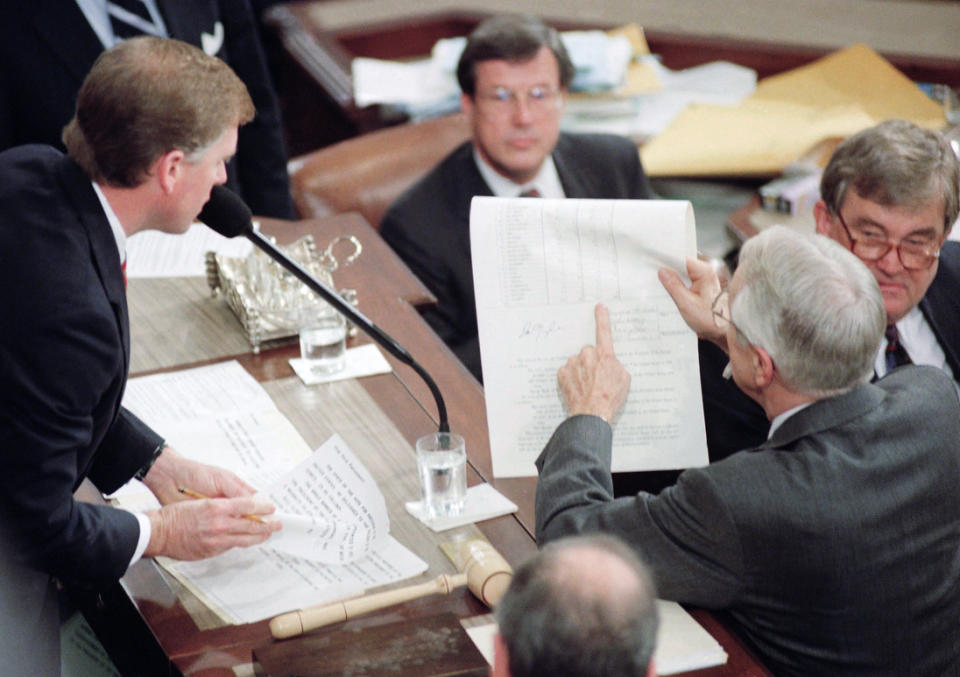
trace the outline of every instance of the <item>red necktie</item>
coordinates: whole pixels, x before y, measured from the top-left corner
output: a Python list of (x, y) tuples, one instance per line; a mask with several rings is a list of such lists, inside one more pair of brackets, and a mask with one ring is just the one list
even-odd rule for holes
[(537, 198), (541, 197), (540, 192), (535, 188), (531, 188), (524, 191), (519, 194), (518, 197), (528, 198), (527, 197), (533, 198)]
[(885, 353), (885, 359), (888, 372), (900, 366), (913, 363), (904, 347), (900, 343), (898, 331), (895, 325), (889, 325), (884, 332), (887, 339), (887, 345)]
[(121, 270), (123, 278), (124, 285), (125, 287), (127, 286), (126, 265), (126, 260), (124, 260), (121, 264)]

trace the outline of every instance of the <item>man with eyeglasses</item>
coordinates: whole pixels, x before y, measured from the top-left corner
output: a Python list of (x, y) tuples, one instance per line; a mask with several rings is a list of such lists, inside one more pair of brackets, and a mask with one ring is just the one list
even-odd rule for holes
[(456, 70), (462, 92), (461, 105), (471, 125), (472, 139), (458, 148), (393, 204), (380, 223), (381, 235), (438, 298), (437, 305), (423, 315), (478, 380), (482, 380), (469, 235), (470, 202), (475, 195), (510, 197), (523, 196), (551, 198), (655, 198), (641, 166), (636, 145), (624, 138), (608, 135), (577, 135), (560, 133), (560, 121), (574, 68), (557, 32), (532, 15), (502, 15), (483, 21), (469, 37)]
[(659, 493), (614, 498), (610, 467), (617, 413), (628, 395), (630, 377), (616, 358), (608, 313), (602, 305), (596, 308), (597, 342), (570, 359), (558, 374), (559, 391), (570, 416), (557, 429), (537, 461), (536, 538), (541, 545), (565, 536), (599, 531), (619, 536), (645, 554), (661, 597), (726, 612), (732, 626), (776, 676), (960, 675), (960, 491), (960, 453), (960, 405), (952, 382), (940, 368), (907, 365), (872, 383), (875, 359), (887, 322), (886, 299), (871, 272), (845, 247), (821, 235), (803, 235), (777, 225), (748, 240), (740, 253), (740, 263), (725, 293), (709, 264), (691, 259), (687, 264), (691, 287), (687, 288), (675, 271), (661, 270), (660, 277), (689, 327), (728, 353), (732, 379), (761, 409), (771, 426), (767, 440), (706, 467), (684, 470), (676, 484)]
[[(874, 372), (877, 378), (906, 363), (932, 365), (946, 372), (957, 383), (960, 378), (960, 244), (946, 239), (960, 211), (960, 162), (943, 136), (902, 120), (890, 120), (856, 134), (839, 145), (825, 169), (821, 181), (821, 199), (813, 208), (818, 231), (850, 249), (873, 272), (883, 297), (887, 321), (885, 337), (875, 359)], [(718, 364), (702, 358), (709, 348), (701, 352), (704, 399), (711, 458), (716, 459), (763, 441), (769, 428), (763, 412), (731, 385), (720, 383)]]

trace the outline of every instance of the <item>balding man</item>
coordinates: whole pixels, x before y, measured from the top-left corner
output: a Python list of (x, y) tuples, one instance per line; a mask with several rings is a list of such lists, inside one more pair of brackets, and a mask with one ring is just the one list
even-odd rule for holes
[(636, 553), (616, 537), (594, 534), (566, 538), (552, 542), (518, 568), (496, 611), (499, 633), (495, 638), (495, 656), (492, 677), (533, 677), (547, 675), (563, 675), (567, 677), (652, 677), (656, 674), (652, 658), (658, 627), (655, 588), (649, 572)]

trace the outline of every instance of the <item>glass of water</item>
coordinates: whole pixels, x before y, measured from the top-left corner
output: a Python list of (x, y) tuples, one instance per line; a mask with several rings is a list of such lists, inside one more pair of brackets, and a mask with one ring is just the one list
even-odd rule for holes
[(428, 518), (455, 516), (462, 514), (466, 493), (466, 462), (465, 443), (462, 436), (456, 433), (436, 432), (419, 438), (416, 443), (416, 451), (421, 490), (421, 502), (423, 514)]
[(344, 368), (346, 360), (346, 326), (344, 317), (330, 305), (321, 301), (315, 303), (306, 303), (301, 306), (298, 313), (298, 326), (301, 356), (308, 364), (311, 371), (318, 374), (329, 375), (340, 371)]

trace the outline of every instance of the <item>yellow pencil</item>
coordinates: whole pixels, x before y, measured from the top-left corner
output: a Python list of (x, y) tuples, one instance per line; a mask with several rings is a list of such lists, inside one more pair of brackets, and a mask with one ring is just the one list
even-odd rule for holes
[[(208, 499), (210, 497), (190, 489), (180, 487), (179, 489), (180, 493), (195, 499)], [(242, 515), (243, 518), (260, 523), (266, 523), (258, 516), (250, 514)]]

